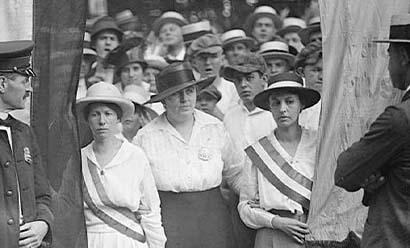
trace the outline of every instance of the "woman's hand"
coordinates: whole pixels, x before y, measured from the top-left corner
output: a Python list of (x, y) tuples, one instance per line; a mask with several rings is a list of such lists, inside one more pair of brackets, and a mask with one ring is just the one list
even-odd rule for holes
[(305, 239), (305, 235), (309, 234), (309, 230), (307, 224), (301, 222), (294, 219), (284, 217), (276, 216), (272, 218), (271, 223), (273, 227), (279, 229), (287, 234), (293, 238), (297, 243), (302, 244), (303, 244)]

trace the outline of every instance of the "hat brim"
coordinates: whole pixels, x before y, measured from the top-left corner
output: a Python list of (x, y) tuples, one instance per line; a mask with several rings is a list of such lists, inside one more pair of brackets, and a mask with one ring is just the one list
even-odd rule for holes
[(96, 37), (102, 32), (105, 31), (112, 31), (116, 33), (119, 41), (122, 41), (123, 31), (121, 29), (113, 27), (109, 27), (105, 28), (102, 28), (98, 30), (95, 31), (95, 33), (91, 34), (91, 43), (95, 42)]
[(181, 90), (191, 86), (194, 85), (198, 85), (198, 89), (197, 91), (199, 94), (199, 91), (207, 87), (212, 84), (216, 77), (217, 76), (213, 76), (202, 80), (196, 81), (195, 80), (189, 81), (167, 89), (155, 95), (151, 96), (150, 100), (145, 103), (146, 104), (158, 102), (162, 101), (162, 100), (171, 95)]
[(240, 73), (244, 74), (248, 74), (252, 72), (259, 71), (262, 73), (264, 72), (260, 71), (260, 68), (249, 66), (232, 65), (228, 65), (223, 67), (221, 75), (226, 79), (229, 81), (234, 82), (235, 80), (235, 74), (239, 72)]
[(289, 53), (281, 52), (267, 52), (260, 55), (265, 59), (265, 62), (268, 59), (274, 58), (286, 60), (289, 64), (290, 66), (294, 66), (296, 57), (293, 55)]
[(243, 43), (251, 50), (252, 50), (256, 49), (257, 45), (256, 41), (253, 39), (249, 37), (236, 37), (238, 38), (233, 38), (224, 43), (223, 42), (222, 48), (225, 50), (227, 46), (228, 46), (234, 43)]
[(81, 113), (79, 117), (84, 119), (84, 117), (83, 112), (85, 107), (92, 103), (98, 103), (96, 102), (107, 103), (112, 103), (117, 105), (121, 108), (122, 112), (122, 119), (129, 116), (133, 114), (134, 110), (134, 106), (132, 102), (129, 100), (121, 98), (115, 97), (104, 97), (100, 96), (98, 97), (85, 97), (78, 100), (76, 104), (76, 109), (78, 113)]
[(318, 23), (319, 24), (315, 24), (306, 28), (302, 29), (298, 32), (298, 34), (301, 39), (302, 44), (306, 46), (309, 42), (309, 38), (311, 34), (311, 33), (316, 32), (320, 32), (321, 30), (320, 24)]
[(197, 51), (192, 55), (195, 56), (201, 54), (207, 53), (208, 54), (215, 54), (219, 52), (222, 52), (223, 51), (222, 46), (218, 46), (220, 45), (216, 46), (213, 46), (203, 49)]
[(314, 105), (319, 101), (321, 97), (319, 92), (313, 89), (302, 87), (280, 87), (276, 88), (273, 88), (265, 90), (260, 93), (256, 95), (253, 101), (256, 106), (260, 108), (265, 110), (270, 111), (269, 100), (270, 95), (275, 92), (280, 91), (288, 91), (297, 94), (304, 105), (304, 109), (306, 109), (313, 106)]
[(408, 39), (382, 39), (378, 40), (374, 40), (371, 42), (378, 43), (410, 43), (410, 39), (406, 40)]
[(244, 29), (248, 35), (251, 35), (254, 23), (258, 18), (264, 17), (268, 17), (272, 19), (275, 27), (277, 30), (281, 28), (282, 24), (282, 22), (279, 16), (271, 13), (252, 13), (247, 19), (244, 26)]
[(138, 18), (134, 16), (133, 17), (118, 21), (116, 21), (117, 25), (122, 25), (130, 23), (137, 22), (138, 20)]
[(155, 20), (153, 24), (152, 29), (157, 36), (159, 32), (161, 27), (166, 23), (175, 23), (181, 27), (187, 24), (185, 21), (175, 18), (169, 17), (165, 17), (167, 18), (159, 18), (156, 20)]
[(301, 29), (302, 31), (302, 28), (298, 26), (292, 25), (293, 26), (288, 26), (276, 32), (276, 34), (282, 37), (286, 34), (291, 33), (298, 33)]

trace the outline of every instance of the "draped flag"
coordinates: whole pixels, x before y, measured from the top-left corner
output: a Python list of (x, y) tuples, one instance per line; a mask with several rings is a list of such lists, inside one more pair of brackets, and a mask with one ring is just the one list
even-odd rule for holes
[(35, 130), (41, 150), (44, 163), (52, 189), (52, 208), (55, 218), (55, 230), (53, 230), (53, 247), (60, 248), (74, 248), (87, 247), (86, 232), (83, 212), (82, 179), (77, 123), (74, 113), (74, 106), (81, 62), (83, 37), (84, 33), (87, 0), (66, 0), (62, 1), (48, 0), (34, 0), (33, 14), (34, 18), (33, 36), (35, 43), (33, 62), (35, 71), (38, 76), (34, 79), (33, 86), (34, 91), (33, 96), (31, 123)]
[[(318, 163), (311, 198), (310, 212), (308, 222), (312, 234), (307, 238), (309, 247), (342, 247), (340, 242), (353, 232), (360, 237), (362, 233), (368, 210), (361, 203), (363, 192), (350, 193), (334, 185), (334, 173), (336, 165), (336, 160), (339, 154), (364, 134), (374, 119), (383, 111), (386, 106), (400, 101), (401, 93), (392, 87), (387, 70), (388, 61), (387, 44), (373, 44), (374, 39), (388, 37), (390, 21), (392, 14), (410, 12), (410, 0), (332, 0), (319, 0), (321, 17), (321, 25), (323, 37), (323, 66), (324, 66), (321, 122), (319, 130), (320, 140), (318, 151)], [(349, 244), (345, 247), (356, 247)]]

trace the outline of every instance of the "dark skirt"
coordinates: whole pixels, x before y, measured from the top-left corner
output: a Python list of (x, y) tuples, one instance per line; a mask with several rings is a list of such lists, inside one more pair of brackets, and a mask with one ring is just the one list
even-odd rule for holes
[(167, 239), (166, 248), (233, 248), (232, 239), (232, 225), (230, 219), (228, 208), (223, 199), (219, 187), (205, 191), (195, 192), (183, 192), (179, 193), (159, 191), (161, 205), (162, 221)]

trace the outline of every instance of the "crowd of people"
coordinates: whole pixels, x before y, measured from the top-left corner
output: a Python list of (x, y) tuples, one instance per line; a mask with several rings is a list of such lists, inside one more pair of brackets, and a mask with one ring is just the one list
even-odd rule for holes
[[(166, 11), (152, 24), (152, 31), (146, 36), (136, 31), (135, 18), (130, 11), (121, 12), (115, 18), (104, 16), (95, 20), (84, 35), (84, 47), (76, 102), (81, 135), (81, 153), (85, 220), (89, 247), (167, 247), (171, 248), (212, 247), (264, 247), (303, 247), (309, 228), (307, 224), (315, 167), (321, 109), (322, 73), (323, 63), (320, 18), (316, 17), (306, 20), (294, 17), (283, 18), (271, 6), (259, 6), (248, 17), (244, 27), (227, 30), (223, 34), (216, 33), (208, 21), (189, 23), (179, 12)], [(350, 190), (373, 186), (389, 174), (384, 169), (361, 174), (366, 183), (345, 184), (352, 179), (348, 165), (354, 157), (356, 163), (368, 163), (352, 148), (340, 159), (340, 170), (336, 172), (337, 183)], [(21, 228), (23, 236), (17, 237), (23, 245), (31, 244), (36, 248), (49, 232), (53, 222), (48, 218), (49, 198), (44, 185), (40, 185), (45, 192), (34, 192), (47, 198), (40, 207), (45, 217), (37, 216), (34, 234), (24, 230), (32, 230), (24, 223)], [(401, 119), (401, 133), (391, 137), (401, 136), (404, 146), (408, 141), (408, 123)], [(21, 70), (14, 65), (10, 71), (25, 77), (34, 76), (28, 68)], [(408, 191), (403, 187), (401, 191), (407, 198), (393, 207), (399, 210), (408, 205)], [(404, 220), (397, 230), (409, 234), (408, 224)], [(13, 60), (3, 67), (0, 60), (0, 73), (7, 73)], [(380, 241), (383, 248), (387, 241), (367, 240), (368, 248)], [(11, 105), (8, 109), (21, 107), (4, 98), (1, 102)], [(408, 89), (410, 73), (407, 67), (406, 88), (400, 83), (400, 89)], [(24, 56), (31, 51), (33, 45), (25, 46)], [(359, 150), (365, 151), (366, 141), (361, 141)], [(403, 52), (409, 62), (410, 53), (408, 47)], [(410, 17), (408, 21), (405, 31), (410, 34)], [(0, 74), (1, 83), (10, 79)], [(26, 213), (25, 202), (18, 209)], [(42, 171), (35, 179), (45, 176)], [(368, 139), (377, 139), (369, 133)], [(0, 84), (0, 93), (5, 92)]]

